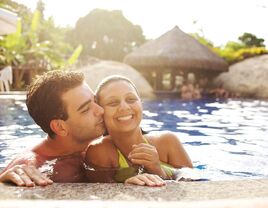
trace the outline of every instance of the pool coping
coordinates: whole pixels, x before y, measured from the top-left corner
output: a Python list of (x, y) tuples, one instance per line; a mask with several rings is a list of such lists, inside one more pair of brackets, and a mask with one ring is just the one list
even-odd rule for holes
[(9, 92), (3, 91), (5, 92), (1, 91), (0, 92), (0, 99), (12, 99), (21, 100), (26, 99), (26, 93), (28, 92), (24, 91), (7, 91)]
[(106, 207), (150, 207), (154, 207), (158, 208), (163, 207), (187, 207), (191, 208), (196, 207), (208, 207), (225, 208), (242, 207), (246, 208), (253, 207), (268, 207), (268, 179), (248, 179), (246, 180), (222, 181), (190, 182), (177, 182), (168, 181), (166, 187), (145, 187), (120, 184), (90, 183), (54, 183), (53, 185), (45, 187), (36, 187), (32, 188), (18, 187), (5, 184), (0, 184), (0, 193), (1, 207), (34, 207), (38, 206), (38, 208), (47, 207), (59, 208), (74, 207), (78, 208), (83, 207), (90, 207), (90, 206), (103, 208)]

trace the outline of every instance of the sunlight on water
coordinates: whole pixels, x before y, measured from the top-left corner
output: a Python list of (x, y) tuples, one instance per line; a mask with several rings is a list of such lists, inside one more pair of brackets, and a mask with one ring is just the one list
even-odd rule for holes
[[(268, 143), (267, 139), (268, 131), (268, 102), (264, 101), (249, 100), (245, 101), (239, 100), (230, 100), (217, 102), (214, 100), (203, 100), (191, 102), (183, 102), (179, 100), (164, 100), (159, 102), (162, 104), (157, 104), (153, 102), (147, 102), (144, 109), (150, 109), (149, 113), (158, 112), (158, 117), (153, 119), (164, 123), (161, 129), (156, 130), (167, 130), (174, 131), (184, 144), (192, 159), (194, 164), (205, 178), (216, 180), (234, 179), (251, 177), (252, 178), (259, 178), (268, 177), (267, 171), (268, 169)], [(146, 127), (151, 125), (147, 122)], [(155, 131), (155, 128), (148, 130)], [(145, 118), (148, 117), (146, 113)]]
[[(224, 101), (218, 100), (200, 100), (192, 102), (184, 102), (180, 100), (170, 100), (149, 101), (144, 101), (144, 118), (142, 122), (142, 128), (146, 131), (158, 131), (167, 130), (175, 132), (180, 139), (192, 159), (194, 165), (204, 179), (219, 180), (250, 178), (268, 178), (268, 143), (267, 139), (268, 131), (268, 102), (255, 100), (228, 100)], [(45, 135), (29, 116), (23, 99), (0, 99), (0, 168), (4, 168), (15, 154), (22, 153), (25, 148), (30, 148), (39, 142)], [(49, 169), (50, 165), (44, 167)]]

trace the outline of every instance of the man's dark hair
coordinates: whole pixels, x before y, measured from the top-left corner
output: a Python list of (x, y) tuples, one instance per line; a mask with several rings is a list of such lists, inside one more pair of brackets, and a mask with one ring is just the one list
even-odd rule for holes
[(28, 110), (30, 115), (36, 123), (36, 124), (40, 126), (44, 132), (48, 133), (51, 138), (54, 138), (55, 134), (50, 127), (50, 122), (54, 119), (58, 119), (67, 120), (68, 116), (65, 103), (62, 100), (62, 95), (66, 92), (82, 84), (84, 80), (84, 76), (83, 73), (79, 72), (53, 71), (51, 71), (39, 76), (38, 76), (28, 88), (26, 103)]

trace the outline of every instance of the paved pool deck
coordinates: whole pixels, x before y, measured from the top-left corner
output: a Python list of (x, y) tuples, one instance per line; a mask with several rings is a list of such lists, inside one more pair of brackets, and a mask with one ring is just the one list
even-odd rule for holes
[(58, 183), (45, 187), (39, 187), (37, 186), (32, 188), (18, 187), (8, 184), (0, 184), (0, 207), (12, 208), (16, 207), (61, 208), (65, 208), (72, 207), (76, 208), (85, 207), (97, 207), (101, 208), (108, 207), (143, 207), (158, 208), (179, 207), (194, 208), (198, 207), (233, 208), (237, 207), (250, 208), (264, 208), (268, 207), (268, 179), (256, 179), (252, 180), (220, 181), (192, 182), (176, 182), (168, 181), (167, 185), (163, 187), (147, 187), (119, 184), (93, 183)]

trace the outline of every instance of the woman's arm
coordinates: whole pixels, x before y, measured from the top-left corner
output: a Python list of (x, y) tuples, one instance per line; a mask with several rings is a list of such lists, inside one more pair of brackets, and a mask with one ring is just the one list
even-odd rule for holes
[(188, 154), (184, 148), (178, 137), (173, 133), (169, 132), (162, 134), (160, 140), (158, 147), (159, 151), (166, 151), (167, 157), (167, 161), (165, 162), (176, 168), (180, 168), (184, 167), (193, 168), (193, 165), (191, 160)]
[(163, 178), (170, 179), (175, 168), (179, 168), (186, 167), (192, 168), (193, 166), (191, 160), (177, 136), (174, 133), (166, 132), (159, 135), (150, 136), (148, 140), (149, 140), (150, 144), (144, 144), (144, 143), (137, 145), (133, 146), (133, 150), (129, 155), (129, 159), (135, 164), (139, 165), (143, 165), (147, 171), (151, 173), (156, 174)]

